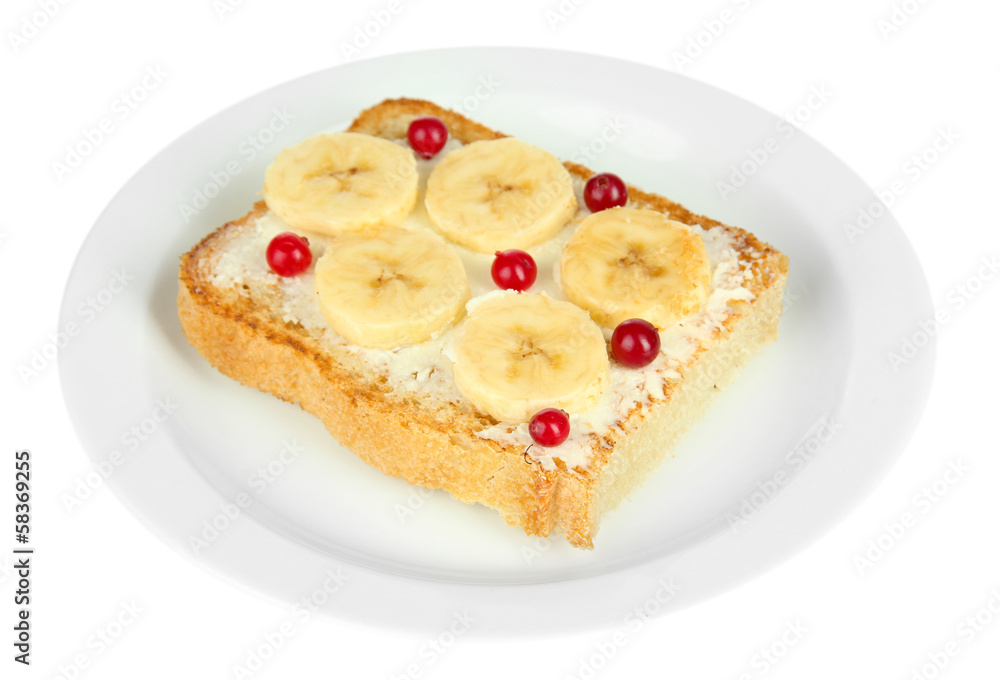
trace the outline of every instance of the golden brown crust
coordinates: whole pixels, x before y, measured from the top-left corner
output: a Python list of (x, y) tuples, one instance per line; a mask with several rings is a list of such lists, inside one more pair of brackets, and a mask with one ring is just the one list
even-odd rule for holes
[(294, 403), (318, 417), (339, 442), (383, 472), (414, 484), (444, 489), (465, 502), (481, 502), (497, 509), (507, 522), (536, 535), (548, 535), (553, 528), (551, 508), (556, 476), (518, 450), (504, 449), (494, 442), (468, 435), (497, 422), (484, 415), (453, 410), (445, 414), (422, 408), (418, 400), (398, 397), (346, 355), (335, 356), (302, 328), (285, 322), (272, 312), (266, 294), (246, 288), (239, 292), (212, 285), (212, 262), (236, 230), (251, 223), (268, 209), (259, 201), (248, 214), (217, 229), (182, 257), (179, 275), (178, 315), (187, 340), (218, 370), (230, 377)]
[[(261, 201), (246, 215), (215, 230), (181, 258), (177, 313), (188, 341), (217, 369), (241, 383), (267, 391), (316, 415), (342, 444), (383, 472), (423, 486), (445, 489), (464, 502), (479, 502), (496, 509), (507, 522), (533, 535), (547, 535), (557, 529), (576, 547), (590, 548), (602, 513), (618, 504), (667, 451), (670, 445), (707, 407), (716, 387), (699, 384), (699, 375), (721, 364), (733, 377), (752, 354), (775, 337), (788, 261), (784, 255), (747, 232), (701, 216), (668, 199), (629, 186), (630, 201), (668, 214), (674, 219), (706, 228), (722, 226), (735, 236), (740, 257), (753, 276), (745, 285), (756, 297), (755, 303), (732, 309), (715, 341), (701, 349), (689, 375), (680, 383), (667, 383), (662, 397), (647, 415), (636, 409), (626, 418), (623, 429), (596, 440), (588, 470), (568, 469), (560, 460), (551, 472), (520, 449), (477, 437), (474, 433), (496, 422), (465, 404), (428, 402), (393, 390), (381, 375), (371, 372), (345, 352), (335, 353), (299, 325), (283, 321), (266, 289), (216, 287), (211, 266), (233, 235), (268, 210)], [(445, 121), (451, 135), (464, 143), (506, 136), (434, 104), (416, 99), (387, 100), (362, 112), (348, 130), (397, 139), (403, 137), (412, 118), (433, 114)], [(585, 180), (593, 171), (573, 163), (564, 164), (574, 176)], [(642, 432), (662, 429), (664, 422), (670, 427), (653, 440), (653, 453), (642, 448), (652, 437)]]
[(361, 112), (348, 129), (353, 132), (358, 132), (391, 139), (401, 139), (405, 137), (408, 126), (416, 117), (435, 116), (441, 119), (447, 126), (450, 134), (464, 143), (490, 139), (497, 139), (508, 136), (468, 119), (458, 113), (423, 100), (401, 98), (385, 101)]

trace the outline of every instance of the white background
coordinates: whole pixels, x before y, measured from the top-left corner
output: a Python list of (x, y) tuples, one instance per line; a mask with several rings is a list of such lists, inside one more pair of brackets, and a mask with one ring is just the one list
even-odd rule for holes
[[(1000, 503), (996, 430), (996, 314), (1000, 285), (987, 280), (960, 310), (953, 301), (957, 288), (977, 276), (982, 259), (1000, 255), (996, 210), (1000, 55), (995, 36), (1000, 7), (982, 0), (899, 2), (894, 31), (879, 26), (894, 15), (893, 1), (820, 3), (773, 0), (699, 3), (584, 2), (536, 3), (516, 0), (478, 10), (459, 0), (402, 0), (398, 14), (359, 50), (358, 59), (436, 46), (521, 45), (564, 48), (619, 57), (685, 73), (783, 115), (804, 102), (814, 86), (833, 94), (802, 127), (879, 190), (904, 177), (910, 189), (891, 207), (920, 256), (936, 306), (951, 313), (940, 330), (936, 374), (924, 418), (898, 463), (873, 496), (804, 552), (749, 584), (679, 613), (656, 618), (615, 652), (595, 677), (777, 678), (912, 677), (935, 657), (945, 669), (926, 666), (924, 677), (983, 678), (1000, 667), (1000, 612)], [(0, 553), (0, 640), (3, 678), (223, 678), (288, 617), (288, 608), (208, 571), (160, 543), (105, 488), (72, 517), (58, 498), (89, 466), (66, 415), (54, 364), (27, 380), (17, 373), (56, 328), (59, 303), (74, 256), (101, 210), (139, 167), (177, 136), (212, 114), (262, 89), (345, 61), (343, 48), (387, 1), (340, 3), (200, 0), (156, 5), (115, 0), (51, 3), (55, 14), (36, 31), (24, 28), (45, 2), (11, 0), (2, 15), (3, 162), (0, 166), (5, 208), (0, 217), (0, 275), (4, 292), (3, 449), (30, 448), (34, 454), (33, 544), (35, 548), (32, 667), (12, 662), (13, 590), (8, 549)], [(426, 678), (581, 677), (581, 665), (607, 649), (615, 630), (489, 640), (472, 629), (431, 665), (418, 654), (422, 644), (440, 632), (406, 633), (314, 617), (291, 637), (253, 678), (395, 677), (416, 661)], [(136, 85), (150, 65), (168, 74), (73, 173), (58, 179), (51, 163), (109, 112), (113, 100)], [(871, 568), (859, 568), (855, 558), (915, 504), (914, 496), (935, 483), (948, 490), (905, 532)], [(943, 127), (958, 139), (912, 184), (903, 166), (934, 141)], [(106, 650), (88, 643), (132, 602), (143, 611)], [(681, 68), (676, 59), (700, 33), (705, 47)], [(969, 469), (953, 484), (943, 483), (950, 463)], [(962, 621), (978, 613), (986, 623), (973, 637)], [(79, 654), (90, 663), (82, 670), (70, 668)], [(547, 9), (566, 15), (554, 25)], [(31, 36), (14, 46), (10, 35)], [(715, 23), (725, 9), (730, 23)]]

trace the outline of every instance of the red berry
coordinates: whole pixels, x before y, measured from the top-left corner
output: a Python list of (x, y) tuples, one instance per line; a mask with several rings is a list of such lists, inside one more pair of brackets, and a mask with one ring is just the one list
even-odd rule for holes
[(645, 366), (651, 363), (659, 353), (661, 345), (659, 334), (655, 326), (643, 319), (633, 318), (620, 323), (613, 332), (611, 343), (612, 353), (619, 362), (631, 368), (637, 368)]
[(565, 411), (553, 408), (546, 408), (534, 415), (529, 424), (529, 432), (534, 441), (543, 446), (556, 446), (564, 442), (568, 437), (570, 429), (569, 416)]
[(584, 200), (590, 212), (598, 212), (609, 208), (625, 206), (628, 198), (627, 188), (623, 181), (616, 175), (609, 173), (603, 173), (592, 176), (587, 182), (584, 189)]
[(511, 249), (503, 251), (497, 251), (491, 269), (492, 278), (498, 287), (507, 290), (525, 291), (532, 286), (536, 279), (537, 273), (537, 265), (530, 254), (521, 250)]
[(284, 232), (274, 237), (268, 245), (266, 253), (267, 261), (272, 270), (280, 276), (287, 277), (296, 275), (306, 270), (312, 261), (312, 254), (309, 248), (309, 243), (307, 239), (291, 232)]
[(410, 144), (416, 153), (425, 159), (429, 159), (438, 153), (444, 146), (448, 138), (448, 130), (444, 123), (437, 117), (430, 116), (414, 119), (408, 127), (407, 136)]

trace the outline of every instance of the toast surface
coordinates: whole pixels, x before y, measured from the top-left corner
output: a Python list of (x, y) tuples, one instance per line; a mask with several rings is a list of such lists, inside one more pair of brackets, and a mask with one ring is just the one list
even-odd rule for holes
[[(478, 502), (497, 510), (504, 520), (532, 535), (562, 534), (574, 547), (591, 548), (603, 513), (616, 507), (657, 467), (683, 433), (706, 412), (714, 398), (764, 345), (776, 339), (788, 266), (787, 257), (748, 232), (693, 213), (673, 200), (629, 186), (629, 206), (653, 209), (698, 230), (716, 255), (714, 287), (724, 294), (710, 299), (707, 310), (690, 324), (681, 350), (674, 352), (666, 341), (661, 359), (628, 377), (612, 378), (618, 401), (610, 421), (550, 451), (532, 444), (524, 429), (479, 412), (449, 384), (448, 363), (434, 341), (400, 351), (364, 350), (334, 335), (316, 314), (310, 279), (285, 282), (267, 271), (261, 244), (283, 226), (261, 201), (246, 214), (209, 234), (180, 259), (178, 315), (187, 340), (218, 370), (246, 385), (267, 391), (317, 416), (340, 443), (383, 472), (421, 486), (444, 489), (463, 502)], [(414, 99), (387, 100), (362, 112), (348, 130), (396, 141), (405, 140), (408, 125), (416, 117), (431, 115), (443, 119), (456, 145), (506, 136), (434, 104)], [(573, 163), (564, 163), (580, 189), (594, 171)], [(309, 235), (314, 252), (321, 252), (325, 241)], [(589, 212), (583, 206), (566, 234)]]

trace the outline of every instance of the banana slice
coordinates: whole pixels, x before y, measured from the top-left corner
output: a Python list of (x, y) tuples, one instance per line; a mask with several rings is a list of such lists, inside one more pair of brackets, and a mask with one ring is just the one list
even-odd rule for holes
[(292, 227), (328, 234), (358, 231), (373, 225), (397, 226), (403, 222), (416, 205), (418, 186), (418, 174), (416, 160), (412, 151), (390, 141), (358, 133), (319, 134), (282, 151), (266, 171), (263, 193), (267, 206)]
[(316, 265), (315, 284), (321, 310), (331, 328), (351, 343), (367, 347), (388, 348), (422, 342), (453, 323), (459, 316), (470, 296), (469, 283), (460, 257), (442, 238), (428, 231), (387, 227), (375, 233), (347, 233), (334, 238)]
[(513, 138), (473, 142), (446, 155), (433, 170), (428, 180), (425, 203), (429, 217), (441, 233), (454, 242), (481, 253), (492, 254), (496, 251), (512, 248), (525, 249), (552, 237), (562, 229), (575, 214), (577, 203), (571, 177), (558, 159), (543, 150)]
[(524, 422), (541, 409), (548, 407), (561, 408), (569, 412), (580, 412), (596, 404), (609, 385), (609, 362), (603, 333), (584, 311), (570, 303), (554, 300), (545, 295), (505, 292), (486, 299), (474, 307), (456, 334), (451, 351), (456, 385), (464, 396), (478, 409), (501, 421)]
[(592, 214), (583, 220), (563, 250), (559, 265), (560, 282), (567, 299), (589, 311), (595, 322), (612, 329), (626, 319), (637, 317), (644, 319), (661, 329), (701, 309), (707, 297), (710, 283), (710, 269), (703, 241), (684, 224), (671, 220), (661, 213), (648, 209), (614, 208)]

